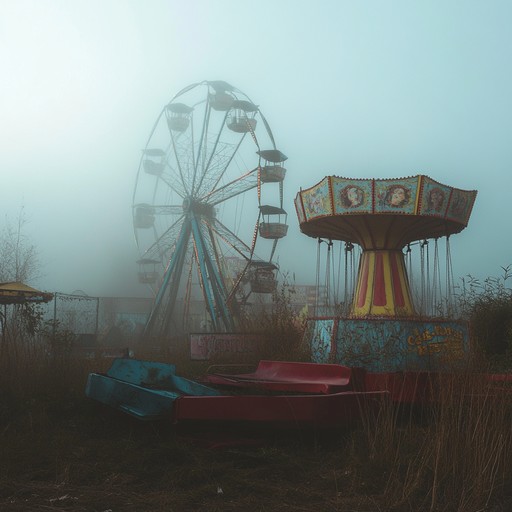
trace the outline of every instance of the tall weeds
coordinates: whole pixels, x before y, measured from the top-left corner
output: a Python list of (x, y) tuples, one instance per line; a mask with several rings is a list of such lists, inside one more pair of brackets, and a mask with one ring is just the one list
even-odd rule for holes
[(463, 314), (470, 321), (472, 335), (473, 349), (487, 359), (495, 370), (510, 370), (512, 366), (512, 291), (508, 286), (512, 277), (512, 266), (502, 267), (503, 273), (498, 277), (488, 277), (483, 282), (471, 276), (462, 279), (461, 291), (459, 295), (459, 300)]
[[(468, 512), (503, 510), (495, 507), (512, 496), (512, 391), (498, 386), (486, 377), (487, 367), (436, 375), (431, 381), (434, 400), (422, 409), (408, 409), (386, 402), (375, 416), (364, 417), (363, 426), (345, 435), (349, 442), (333, 449), (338, 464), (342, 464), (352, 483), (344, 489), (356, 497), (371, 497), (377, 510), (389, 511)], [(72, 358), (65, 351), (56, 358), (55, 347), (45, 342), (41, 331), (31, 329), (31, 319), (9, 321), (0, 348), (0, 436), (15, 422), (20, 425), (19, 436), (29, 444), (33, 431), (43, 428), (50, 415), (59, 419), (74, 402), (74, 414), (82, 414), (85, 381), (89, 371), (103, 371), (110, 364), (109, 360), (88, 360)], [(253, 319), (246, 326), (247, 331), (262, 333), (269, 339), (260, 356), (279, 359), (299, 360), (308, 358), (302, 343), (302, 325), (290, 305), (289, 296), (284, 288), (276, 293), (274, 308)], [(492, 294), (486, 298), (468, 297), (469, 312), (477, 313), (479, 304), (494, 306)], [(506, 306), (510, 301), (506, 289), (500, 299)], [(183, 353), (174, 363), (186, 363), (187, 354)], [(87, 438), (79, 440), (87, 446)]]
[(271, 306), (257, 314), (250, 317), (245, 317), (242, 322), (242, 329), (246, 332), (260, 333), (262, 338), (261, 357), (279, 360), (284, 359), (295, 361), (309, 360), (310, 356), (309, 349), (303, 343), (304, 321), (291, 305), (291, 295), (294, 289), (285, 283), (273, 293)]
[[(413, 510), (463, 512), (487, 510), (490, 505), (512, 494), (512, 468), (510, 462), (512, 455), (512, 395), (496, 388), (484, 374), (466, 373), (438, 375), (434, 383), (436, 391), (434, 400), (419, 416), (417, 411), (405, 411), (393, 406), (383, 407), (374, 422), (367, 422), (364, 429), (365, 436), (362, 440), (356, 432), (353, 455), (366, 479), (373, 473), (380, 486), (386, 506), (391, 510)], [(367, 455), (362, 460), (360, 453)]]

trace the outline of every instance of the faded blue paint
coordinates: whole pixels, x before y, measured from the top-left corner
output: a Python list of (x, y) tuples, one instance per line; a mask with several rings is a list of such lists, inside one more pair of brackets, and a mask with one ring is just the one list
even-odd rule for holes
[(219, 315), (221, 318), (226, 329), (233, 330), (234, 326), (232, 315), (227, 305), (227, 292), (222, 277), (210, 258), (215, 255), (210, 253), (207, 248), (198, 220), (194, 214), (191, 217), (191, 223), (203, 287), (203, 292), (206, 298), (208, 305), (212, 322), (216, 331), (222, 330), (222, 326), (219, 323)]
[(215, 308), (215, 304), (210, 287), (208, 275), (206, 268), (206, 259), (208, 256), (203, 246), (202, 238), (200, 232), (197, 222), (193, 215), (191, 219), (191, 224), (195, 242), (195, 248), (197, 252), (197, 259), (201, 276), (203, 291), (208, 307), (212, 322), (216, 331), (221, 329), (218, 324), (218, 320)]
[[(325, 354), (330, 354), (333, 361), (348, 366), (360, 366), (372, 371), (431, 370), (439, 370), (453, 367), (466, 362), (469, 352), (469, 328), (466, 322), (450, 320), (430, 320), (424, 321), (385, 319), (354, 319), (332, 318), (333, 319), (308, 320), (309, 332), (309, 339), (313, 362), (326, 363)], [(335, 335), (335, 340), (328, 336), (327, 326)]]
[[(189, 226), (186, 222), (182, 227), (175, 251), (173, 253), (166, 269), (163, 281), (159, 289), (144, 329), (144, 336), (149, 335), (153, 329), (153, 325), (160, 309), (167, 288), (172, 280), (172, 286), (169, 292), (171, 299), (171, 303), (167, 305), (168, 309), (172, 312), (176, 298), (176, 296), (179, 286), (181, 274), (181, 268), (183, 264), (186, 246), (190, 237), (190, 231)], [(172, 276), (177, 276), (177, 279), (171, 280)], [(161, 331), (157, 334), (162, 335)]]
[(331, 318), (332, 319), (308, 319), (305, 337), (311, 348), (312, 357), (312, 361), (319, 363), (327, 363), (330, 361), (333, 343), (333, 330), (335, 322), (335, 319)]
[(149, 389), (132, 383), (117, 380), (104, 375), (92, 373), (88, 377), (86, 388), (86, 395), (90, 398), (129, 414), (139, 419), (152, 420), (163, 418), (170, 416), (173, 407), (173, 403), (181, 394), (169, 391)]
[(129, 359), (115, 359), (106, 375), (93, 373), (89, 374), (86, 386), (86, 396), (127, 413), (140, 419), (151, 420), (167, 417), (171, 414), (174, 401), (181, 396), (185, 395), (200, 396), (217, 396), (221, 394), (214, 389), (176, 375), (174, 365), (169, 364)]
[(181, 394), (192, 395), (219, 395), (218, 391), (198, 383), (176, 375), (176, 369), (175, 365), (164, 363), (137, 360), (137, 359), (120, 358), (115, 360), (107, 372), (107, 376), (115, 379), (134, 384), (148, 387), (174, 391)]

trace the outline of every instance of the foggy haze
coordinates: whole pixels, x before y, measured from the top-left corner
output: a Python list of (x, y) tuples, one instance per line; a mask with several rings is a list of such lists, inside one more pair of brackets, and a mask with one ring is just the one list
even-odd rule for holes
[(287, 155), (284, 203), (290, 228), (277, 250), (281, 271), (294, 274), (297, 284), (315, 284), (317, 242), (300, 233), (292, 199), (300, 189), (310, 187), (329, 175), (362, 178), (391, 178), (423, 174), (449, 186), (479, 191), (468, 227), (450, 241), (455, 277), (499, 275), (502, 267), (512, 263), (512, 244), (507, 224), (512, 215), (512, 143), (512, 73), (510, 69), (512, 4), (506, 1), (398, 1), (388, 2), (329, 0), (322, 1), (172, 0), (87, 0), (1, 0), (0, 23), (0, 163), (3, 218), (15, 219), (22, 206), (29, 222), (24, 230), (39, 252), (41, 276), (32, 285), (51, 291), (83, 290), (90, 295), (140, 295), (147, 292), (137, 282), (137, 253), (132, 226), (132, 197), (141, 154), (157, 116), (174, 95), (189, 84), (206, 80), (224, 80), (246, 93), (263, 112), (272, 129), (278, 148)]

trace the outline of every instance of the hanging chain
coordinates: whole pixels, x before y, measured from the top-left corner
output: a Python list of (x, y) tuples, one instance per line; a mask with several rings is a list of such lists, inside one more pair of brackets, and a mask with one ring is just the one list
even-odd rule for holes
[(351, 300), (352, 292), (354, 283), (353, 270), (353, 259), (354, 255), (353, 253), (354, 245), (350, 242), (345, 242), (345, 264), (344, 279), (345, 283), (344, 290), (344, 314), (348, 313), (348, 305)]
[(317, 251), (316, 271), (316, 275), (315, 290), (316, 290), (315, 297), (315, 316), (318, 316), (319, 297), (320, 289), (320, 245), (322, 241), (320, 238), (318, 238)]
[(440, 267), (438, 247), (438, 238), (436, 238), (434, 244), (434, 265), (433, 272), (432, 295), (432, 303), (433, 313), (437, 313), (437, 316), (442, 316), (444, 312), (443, 309), (441, 284)]
[(332, 274), (331, 269), (332, 267), (331, 262), (333, 251), (332, 252), (333, 243), (330, 239), (326, 242), (327, 244), (326, 266), (325, 269), (325, 281), (324, 314), (329, 314), (329, 308), (331, 305), (331, 282)]
[(428, 240), (424, 239), (420, 244), (421, 256), (421, 313), (424, 315), (428, 315), (430, 311), (429, 310), (429, 267), (429, 261)]
[(448, 308), (448, 316), (452, 316), (459, 313), (458, 312), (457, 304), (455, 300), (455, 284), (453, 272), (452, 261), (451, 256), (450, 237), (448, 234), (446, 241), (446, 272), (447, 286)]
[(340, 301), (341, 300), (340, 295), (341, 270), (342, 258), (342, 251), (341, 246), (342, 248), (341, 241), (339, 245), (340, 248), (338, 258), (338, 266), (336, 276), (336, 292), (334, 300), (335, 305), (339, 307)]
[(412, 255), (412, 251), (411, 246), (409, 243), (407, 246), (406, 252), (405, 263), (407, 268), (407, 272), (409, 279), (409, 284), (411, 291), (413, 288), (413, 274)]

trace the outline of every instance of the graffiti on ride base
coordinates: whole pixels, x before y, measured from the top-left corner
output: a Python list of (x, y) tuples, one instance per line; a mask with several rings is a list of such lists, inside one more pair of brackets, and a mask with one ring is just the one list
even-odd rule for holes
[(464, 332), (450, 326), (442, 325), (435, 325), (430, 328), (428, 327), (422, 330), (416, 329), (413, 332), (407, 339), (408, 346), (410, 351), (415, 352), (421, 357), (437, 354), (442, 354), (454, 359), (462, 359), (464, 356)]
[(262, 340), (261, 336), (250, 334), (228, 334), (216, 333), (214, 334), (190, 334), (190, 338), (191, 360), (198, 360), (225, 359), (242, 360), (257, 354), (260, 348)]

